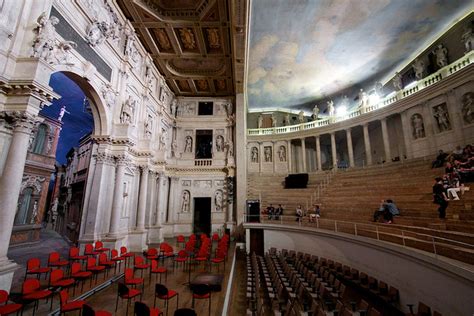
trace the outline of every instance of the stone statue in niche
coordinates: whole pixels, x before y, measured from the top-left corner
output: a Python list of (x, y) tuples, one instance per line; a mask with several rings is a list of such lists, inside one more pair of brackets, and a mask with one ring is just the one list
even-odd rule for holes
[(286, 113), (284, 119), (283, 125), (286, 126), (287, 126), (291, 125), (290, 114), (288, 113)]
[(192, 152), (192, 148), (193, 140), (191, 136), (189, 134), (187, 137), (186, 135), (185, 141), (185, 145), (184, 150), (185, 154), (186, 152), (190, 153)]
[(436, 57), (436, 61), (437, 65), (441, 68), (447, 66), (448, 62), (448, 58), (447, 57), (448, 52), (446, 48), (441, 44), (439, 44), (433, 52), (433, 53)]
[(464, 28), (463, 33), (461, 37), (462, 43), (464, 44), (465, 48), (465, 54), (469, 53), (470, 51), (474, 49), (474, 34), (473, 29), (469, 26), (471, 25), (466, 25)]
[(33, 46), (33, 56), (41, 58), (48, 60), (49, 56), (55, 45), (55, 25), (59, 23), (59, 19), (55, 16), (47, 17), (46, 12), (44, 12), (38, 17), (37, 22), (38, 26), (36, 29), (37, 34)]
[(272, 162), (272, 151), (270, 146), (265, 146), (264, 148), (264, 152), (265, 162)]
[(152, 134), (153, 124), (153, 119), (151, 115), (148, 115), (147, 118), (144, 123), (145, 134), (145, 138), (150, 139)]
[(134, 111), (136, 104), (136, 100), (133, 99), (131, 95), (129, 95), (128, 99), (124, 102), (120, 118), (120, 122), (123, 124), (128, 124), (133, 123), (133, 119)]
[(424, 128), (423, 118), (421, 114), (415, 113), (417, 114), (412, 115), (411, 120), (411, 122), (413, 130), (413, 135), (414, 139), (424, 138), (425, 137), (425, 133)]
[(224, 150), (224, 139), (222, 135), (217, 135), (216, 138), (216, 151), (219, 152), (223, 152)]
[(278, 154), (280, 162), (286, 162), (286, 147), (283, 145), (282, 145), (279, 147)]
[(451, 129), (449, 117), (449, 115), (445, 104), (444, 104), (434, 107), (434, 111), (433, 115), (437, 123), (438, 128), (440, 132), (446, 131)]
[(172, 157), (178, 158), (178, 147), (176, 139), (175, 141), (174, 139), (171, 145), (172, 155)]
[(214, 197), (215, 209), (216, 212), (221, 212), (223, 209), (223, 194), (221, 190), (217, 190), (215, 193)]
[(37, 219), (38, 213), (38, 202), (39, 201), (35, 200), (33, 206), (32, 213), (30, 221), (30, 224), (35, 224)]
[(190, 211), (190, 193), (188, 190), (184, 190), (182, 194), (181, 212), (182, 212), (186, 213)]
[(277, 119), (275, 115), (276, 114), (272, 114), (271, 118), (272, 126), (273, 128), (277, 126)]
[(462, 111), (463, 119), (466, 124), (470, 124), (474, 122), (474, 94), (473, 92), (469, 92), (465, 94), (464, 94), (462, 98)]
[(313, 121), (314, 121), (318, 120), (319, 114), (319, 109), (317, 104), (313, 107), (312, 114), (313, 112), (312, 117)]
[(330, 101), (327, 101), (327, 109), (328, 115), (332, 117), (333, 116), (335, 115), (335, 111), (334, 102), (332, 100), (328, 100)]
[(176, 116), (177, 110), (177, 101), (175, 98), (172, 102), (170, 107), (171, 111), (171, 116), (174, 118)]
[(112, 88), (113, 87), (109, 84), (104, 84), (102, 87), (101, 92), (107, 106), (110, 107), (114, 106), (117, 94)]
[(258, 128), (262, 128), (263, 126), (263, 116), (261, 115), (259, 115), (258, 120)]
[(399, 91), (403, 89), (402, 76), (399, 72), (396, 72), (394, 77), (392, 81), (394, 87), (396, 91)]
[(162, 127), (161, 136), (160, 134), (159, 149), (161, 150), (165, 150), (166, 148), (167, 132), (167, 130), (163, 128)]
[(258, 148), (256, 147), (252, 147), (251, 150), (251, 162), (254, 163), (258, 163)]
[(423, 77), (425, 70), (425, 65), (424, 61), (418, 58), (416, 58), (413, 63), (412, 66), (413, 69), (415, 73), (415, 76), (417, 80), (421, 80)]
[(227, 158), (234, 157), (234, 146), (232, 141), (230, 139), (229, 141), (225, 143), (226, 153)]

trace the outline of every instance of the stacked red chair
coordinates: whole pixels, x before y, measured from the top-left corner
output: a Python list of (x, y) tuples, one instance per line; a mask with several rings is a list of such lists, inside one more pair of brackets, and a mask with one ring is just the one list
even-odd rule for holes
[(86, 255), (80, 255), (80, 253), (79, 248), (75, 247), (71, 247), (69, 251), (69, 261), (80, 261), (80, 262), (88, 260)]
[(143, 257), (139, 256), (135, 256), (134, 261), (134, 268), (135, 270), (139, 270), (141, 271), (141, 275), (143, 278), (143, 271), (146, 270), (150, 267), (150, 264), (146, 263)]
[(51, 267), (41, 267), (41, 263), (39, 258), (32, 258), (27, 261), (27, 267), (25, 275), (25, 281), (28, 275), (36, 275), (38, 279), (42, 273), (47, 275), (51, 270)]
[(22, 304), (12, 303), (8, 303), (9, 299), (9, 295), (7, 291), (3, 290), (0, 290), (0, 315), (7, 315), (15, 313), (17, 313), (21, 310), (23, 306)]
[(111, 260), (108, 260), (107, 255), (106, 253), (102, 252), (103, 253), (99, 254), (99, 265), (107, 267), (106, 268), (106, 272), (107, 276), (110, 269), (115, 267), (115, 262)]

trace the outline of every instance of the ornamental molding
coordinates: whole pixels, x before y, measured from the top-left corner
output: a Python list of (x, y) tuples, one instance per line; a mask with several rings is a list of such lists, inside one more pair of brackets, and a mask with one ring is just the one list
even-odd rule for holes
[(31, 187), (35, 190), (36, 193), (40, 193), (42, 188), (42, 186), (46, 179), (45, 177), (32, 175), (23, 175), (23, 177), (20, 192), (23, 192), (26, 188)]

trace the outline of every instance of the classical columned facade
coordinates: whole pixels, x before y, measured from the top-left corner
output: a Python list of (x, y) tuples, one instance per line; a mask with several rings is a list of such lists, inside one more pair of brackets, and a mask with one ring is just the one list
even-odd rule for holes
[[(470, 143), (474, 140), (474, 122), (465, 115), (466, 96), (474, 91), (473, 77), (474, 65), (470, 64), (438, 82), (419, 91), (394, 101), (390, 104), (344, 120), (332, 120), (331, 123), (312, 127), (307, 122), (304, 129), (300, 126), (269, 129), (261, 129), (261, 135), (254, 129), (248, 130), (247, 141), (247, 169), (249, 173), (270, 173), (274, 172), (283, 174), (301, 172), (312, 172), (307, 167), (308, 150), (313, 150), (316, 163), (315, 171), (327, 170), (338, 166), (351, 167), (360, 167), (434, 155), (440, 149), (453, 150), (456, 144), (463, 145)], [(259, 167), (252, 158), (252, 154), (259, 156), (263, 149), (274, 147), (276, 151), (280, 143), (288, 148), (287, 163), (281, 166), (278, 162), (261, 162)], [(315, 149), (305, 146), (309, 140), (315, 140)], [(298, 168), (289, 166), (304, 166)]]

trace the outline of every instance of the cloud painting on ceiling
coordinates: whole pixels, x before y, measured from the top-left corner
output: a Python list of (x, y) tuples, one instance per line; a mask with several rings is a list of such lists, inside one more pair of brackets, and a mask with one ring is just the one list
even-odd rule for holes
[(395, 72), (407, 58), (428, 44), (444, 30), (474, 7), (473, 0), (415, 0), (363, 0), (359, 1), (347, 0), (259, 0), (252, 3), (248, 81), (248, 99), (250, 108), (286, 107), (296, 109), (299, 105), (307, 104), (348, 89), (371, 78), (379, 79)]

